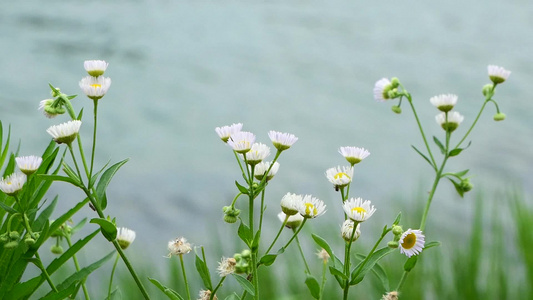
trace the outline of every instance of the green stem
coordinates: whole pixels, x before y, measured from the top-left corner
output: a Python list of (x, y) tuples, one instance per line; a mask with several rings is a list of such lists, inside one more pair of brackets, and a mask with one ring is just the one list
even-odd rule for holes
[(283, 248), (286, 249), (292, 241), (298, 234), (304, 226), (307, 220), (307, 218), (304, 218), (303, 222), (302, 220), (302, 223), (295, 232), (293, 236), (291, 238), (286, 244)]
[(392, 228), (388, 228), (388, 229), (383, 231), (381, 236), (375, 244), (372, 249), (366, 257), (358, 268), (356, 274), (355, 272), (354, 278), (358, 278), (357, 277), (363, 269), (369, 259), (375, 251), (378, 246), (387, 234), (389, 232), (393, 229)]
[(108, 292), (108, 299), (111, 299), (111, 295), (113, 279), (117, 264), (120, 257), (118, 252), (114, 263), (113, 266), (110, 278)]
[(216, 294), (216, 293), (218, 290), (222, 285), (222, 284), (226, 278), (228, 276), (225, 276), (221, 278), (221, 279), (215, 288), (212, 292), (209, 299), (212, 300), (213, 300)]
[[(98, 100), (93, 100), (94, 106), (94, 120), (93, 135), (93, 139), (91, 156), (91, 160), (89, 176), (89, 181), (91, 180), (93, 171), (94, 162), (95, 150), (96, 143), (97, 123), (97, 112)], [(92, 185), (91, 183), (90, 186)]]
[(412, 98), (410, 94), (406, 92), (402, 85), (402, 89), (405, 91), (405, 95), (407, 98), (416, 120), (418, 126), (422, 136), (425, 145), (432, 162), (433, 167), (436, 168), (436, 163), (428, 143), (424, 132), (418, 116), (416, 112), (415, 108), (412, 102)]
[(186, 289), (187, 299), (190, 300), (191, 300), (190, 292), (189, 290), (189, 286), (187, 278), (184, 264), (183, 259), (183, 254), (180, 254), (179, 256), (181, 264), (182, 270), (182, 272), (184, 279)]
[(408, 271), (404, 271), (404, 273), (403, 273), (399, 283), (396, 289), (396, 291), (400, 291), (403, 286), (404, 283), (407, 277), (407, 276), (409, 273)]
[(322, 280), (321, 284), (319, 300), (322, 300), (323, 298), (323, 293), (326, 281), (326, 276), (327, 264), (327, 260), (325, 260), (323, 261), (322, 276)]
[(352, 233), (350, 239), (346, 245), (345, 248), (345, 260), (344, 262), (345, 274), (348, 279), (346, 281), (344, 291), (344, 300), (347, 300), (350, 286), (350, 267), (351, 261), (350, 256), (351, 250), (351, 246), (353, 242), (353, 238), (354, 238), (358, 224), (359, 223), (354, 221), (353, 224), (353, 228)]
[(478, 121), (487, 103), (489, 102), (490, 98), (483, 103), (483, 104), (479, 112), (474, 121), (470, 127), (467, 132), (457, 145), (456, 145), (454, 149), (459, 147), (461, 145), (471, 132)]
[(264, 204), (265, 190), (264, 188), (261, 192), (261, 197), (260, 212), (259, 229), (260, 232), (262, 228), (263, 217), (264, 209)]
[(58, 291), (54, 284), (53, 284), (52, 280), (47, 271), (44, 267), (41, 260), (40, 256), (36, 250), (35, 255), (36, 259), (37, 257), (38, 262), (38, 266), (41, 270), (43, 275), (44, 275), (46, 280), (54, 292), (58, 293)]
[[(85, 280), (83, 280), (82, 283), (82, 288), (84, 293), (85, 299), (90, 299), (90, 298), (85, 282)], [(73, 261), (77, 272), (81, 271), (80, 270), (80, 268), (79, 263), (75, 254), (73, 256)], [(72, 247), (70, 236), (68, 234), (64, 236), (66, 237), (65, 238), (70, 249), (71, 246)]]
[(287, 215), (286, 215), (285, 219), (280, 228), (280, 229), (277, 234), (275, 238), (265, 253), (266, 254), (270, 253), (269, 252), (272, 248), (279, 237), (288, 220), (288, 218), (291, 216)]
[(310, 269), (306, 260), (298, 238), (299, 237), (295, 236), (296, 243), (297, 243), (300, 254), (304, 262), (306, 270), (308, 274), (311, 274)]

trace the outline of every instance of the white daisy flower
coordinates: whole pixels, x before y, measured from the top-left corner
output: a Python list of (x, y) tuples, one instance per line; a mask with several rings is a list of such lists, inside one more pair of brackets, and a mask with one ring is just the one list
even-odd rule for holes
[(303, 199), (302, 195), (292, 194), (293, 193), (288, 193), (282, 198), (281, 203), (281, 208), (284, 213), (288, 215), (294, 215), (298, 213), (300, 204), (301, 203)]
[(510, 76), (511, 72), (511, 71), (506, 70), (502, 67), (497, 66), (493, 65), (489, 65), (488, 68), (488, 73), (489, 77), (493, 83), (498, 84), (503, 83)]
[(405, 255), (409, 257), (414, 256), (412, 255), (417, 255), (423, 250), (425, 242), (425, 237), (421, 230), (415, 230), (409, 229), (404, 232), (400, 238), (399, 243), (400, 252)]
[(72, 120), (58, 125), (50, 126), (47, 131), (53, 138), (58, 144), (64, 143), (69, 144), (75, 139), (80, 129), (82, 122), (78, 120)]
[(290, 148), (298, 139), (295, 135), (287, 133), (283, 133), (275, 131), (269, 131), (268, 135), (272, 142), (275, 147), (280, 151), (286, 150)]
[(121, 228), (117, 228), (117, 236), (116, 238), (121, 248), (124, 250), (135, 240), (136, 236), (136, 232), (127, 228), (123, 227), (119, 227)]
[(168, 249), (170, 252), (167, 257), (169, 257), (172, 255), (181, 255), (189, 253), (192, 249), (191, 246), (184, 237), (180, 237), (173, 240), (169, 241), (168, 245)]
[(326, 206), (322, 201), (317, 198), (313, 197), (310, 195), (305, 195), (302, 200), (299, 204), (299, 213), (305, 218), (315, 218), (325, 213), (326, 209), (325, 210)]
[(346, 186), (352, 181), (353, 173), (353, 167), (349, 166), (348, 167), (344, 166), (342, 168), (340, 166), (332, 168), (331, 168), (327, 170), (325, 174), (328, 180), (333, 184), (336, 189), (341, 188)]
[[(352, 241), (355, 241), (360, 237), (361, 233), (360, 227), (360, 223), (357, 224), (355, 231), (355, 233), (353, 232), (354, 228), (354, 222), (350, 219), (348, 219), (343, 222), (341, 229), (341, 234), (344, 240), (348, 242), (352, 239)], [(353, 240), (352, 237), (352, 233), (353, 235)]]
[(17, 194), (23, 187), (27, 179), (26, 175), (22, 173), (14, 173), (0, 180), (0, 190), (6, 194), (10, 196), (13, 196)]
[(218, 266), (217, 270), (221, 278), (231, 274), (235, 272), (236, 260), (235, 258), (229, 258), (223, 257), (221, 262), (219, 262), (219, 266)]
[(226, 143), (232, 134), (236, 133), (241, 131), (242, 129), (243, 124), (241, 123), (235, 123), (229, 126), (217, 127), (216, 126), (215, 130), (218, 135), (222, 140), (222, 141)]
[(59, 108), (59, 109), (52, 107), (52, 105), (54, 101), (53, 99), (47, 99), (40, 101), (38, 109), (42, 111), (44, 115), (48, 118), (53, 118), (60, 114), (64, 112), (64, 108)]
[(104, 74), (109, 64), (109, 63), (106, 62), (102, 60), (86, 60), (88, 61), (84, 61), (84, 67), (88, 74), (94, 77), (97, 77)]
[(90, 98), (94, 100), (97, 100), (101, 98), (106, 94), (110, 87), (111, 83), (111, 79), (106, 77), (101, 76), (97, 77), (88, 76), (83, 78), (79, 83), (79, 85), (83, 92)]
[(16, 157), (15, 159), (18, 167), (24, 174), (28, 175), (32, 174), (38, 169), (42, 162), (42, 158), (37, 156), (24, 156), (22, 157)]
[(339, 152), (352, 166), (362, 161), (362, 160), (370, 155), (369, 151), (363, 148), (347, 146), (348, 147), (340, 147)]
[(246, 159), (247, 163), (251, 165), (255, 165), (259, 163), (265, 158), (270, 155), (270, 149), (267, 145), (260, 143), (254, 143), (251, 148), (250, 151), (246, 152)]
[(256, 138), (254, 134), (250, 132), (239, 131), (232, 134), (231, 135), (227, 142), (228, 145), (233, 148), (233, 150), (237, 152), (242, 154), (247, 152), (250, 151), (251, 147), (254, 143)]
[(343, 208), (346, 214), (349, 218), (355, 222), (361, 222), (365, 221), (373, 215), (376, 210), (369, 200), (364, 200), (358, 197), (359, 198), (351, 198), (343, 203)]
[[(303, 216), (299, 214), (294, 214), (296, 215), (290, 215), (288, 218), (286, 224), (285, 222), (285, 227), (292, 229), (294, 229), (298, 228), (301, 224), (303, 222), (304, 218)], [(280, 212), (278, 215), (279, 220), (283, 223), (286, 220), (284, 219), (288, 216), (283, 212)]]
[(270, 172), (269, 170), (266, 181), (270, 181), (277, 173), (279, 169), (280, 164), (276, 161), (271, 168), (270, 167), (271, 163), (272, 162), (265, 162), (263, 161), (256, 165), (255, 166), (254, 175), (256, 179), (261, 181), (265, 175), (265, 174), (268, 170), (270, 168)]
[(457, 102), (458, 96), (453, 94), (440, 94), (442, 95), (438, 95), (431, 98), (430, 99), (431, 104), (438, 108), (439, 110), (443, 112), (447, 112), (453, 109)]
[(447, 121), (446, 118), (446, 113), (443, 112), (436, 116), (436, 121), (444, 130), (448, 130), (452, 132), (457, 128), (464, 119), (464, 117), (459, 113), (455, 111), (452, 111), (447, 113)]
[(373, 90), (374, 98), (375, 100), (379, 102), (383, 102), (389, 99), (390, 99), (388, 92), (392, 87), (391, 82), (390, 80), (386, 78), (382, 78), (376, 82)]

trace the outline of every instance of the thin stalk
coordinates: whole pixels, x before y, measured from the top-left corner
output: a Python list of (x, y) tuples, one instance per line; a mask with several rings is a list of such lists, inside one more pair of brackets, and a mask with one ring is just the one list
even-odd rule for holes
[(354, 276), (355, 279), (360, 273), (361, 272), (371, 256), (375, 251), (378, 246), (387, 234), (389, 232), (393, 229), (391, 228), (390, 228), (385, 231), (382, 234), (380, 238), (375, 244), (372, 249), (363, 261), (357, 270), (357, 271)]
[(97, 112), (98, 100), (93, 100), (94, 106), (94, 120), (93, 135), (93, 139), (91, 155), (90, 171), (88, 177), (89, 175), (89, 180), (91, 180), (93, 171), (94, 162), (95, 148), (96, 144), (97, 122)]
[(184, 278), (186, 290), (187, 298), (189, 300), (191, 300), (190, 292), (189, 290), (189, 286), (187, 278), (184, 264), (183, 260), (183, 256), (181, 253), (179, 256), (182, 268), (182, 273)]
[(221, 279), (215, 288), (212, 292), (209, 299), (212, 300), (213, 300), (215, 295), (218, 290), (222, 285), (222, 284), (226, 278), (228, 276), (225, 276), (221, 278)]
[(471, 132), (478, 121), (487, 103), (489, 102), (490, 98), (483, 103), (483, 104), (479, 112), (474, 121), (470, 127), (465, 135), (455, 147), (454, 149), (459, 147), (461, 145)]
[(260, 232), (262, 228), (263, 217), (264, 209), (264, 204), (265, 190), (264, 188), (261, 192), (261, 197), (260, 212), (259, 229)]
[[(416, 121), (422, 136), (425, 145), (432, 162), (432, 164), (436, 169), (436, 163), (428, 143), (424, 132), (418, 116), (416, 112), (415, 108), (412, 102), (412, 98), (410, 94), (406, 92), (405, 91), (405, 95), (408, 99), (408, 101), (415, 117)], [(402, 89), (404, 89), (402, 85)]]
[(280, 228), (280, 229), (277, 234), (275, 238), (265, 253), (266, 254), (270, 253), (269, 252), (272, 248), (279, 237), (288, 220), (289, 216), (290, 215), (286, 215), (285, 219)]
[[(85, 280), (83, 280), (82, 283), (82, 288), (84, 293), (85, 299), (90, 299), (90, 298), (85, 282)], [(80, 270), (80, 268), (79, 263), (75, 254), (73, 256), (73, 261), (77, 272), (81, 271)], [(71, 239), (70, 239), (69, 235), (65, 235), (65, 238), (68, 244), (69, 248), (72, 247)]]
[(302, 223), (295, 232), (293, 236), (291, 238), (286, 244), (283, 248), (285, 248), (286, 249), (292, 241), (298, 234), (304, 226), (307, 220), (307, 218), (304, 218), (304, 221), (303, 219)]
[(323, 298), (323, 293), (326, 281), (326, 276), (327, 264), (327, 260), (325, 260), (323, 261), (322, 276), (322, 280), (321, 284), (319, 300), (322, 300)]
[(38, 262), (38, 266), (41, 270), (43, 275), (44, 275), (46, 280), (54, 292), (58, 293), (58, 291), (53, 282), (52, 281), (52, 280), (46, 269), (43, 265), (40, 256), (36, 250), (35, 255), (36, 259), (37, 257)]
[(304, 262), (306, 268), (306, 272), (309, 274), (311, 274), (310, 269), (306, 260), (298, 238), (299, 237), (295, 236), (296, 243), (297, 243), (300, 254)]
[(109, 286), (108, 291), (108, 299), (111, 299), (111, 295), (112, 285), (114, 275), (118, 261), (120, 257), (118, 252), (114, 263), (113, 266), (110, 278)]
[(350, 256), (351, 250), (351, 246), (353, 242), (353, 238), (354, 238), (358, 223), (357, 221), (357, 224), (354, 220), (353, 224), (353, 228), (350, 240), (347, 244), (345, 248), (345, 259), (344, 264), (345, 270), (345, 274), (347, 278), (344, 290), (344, 300), (347, 300), (350, 286), (349, 282), (350, 278), (350, 267), (351, 261)]

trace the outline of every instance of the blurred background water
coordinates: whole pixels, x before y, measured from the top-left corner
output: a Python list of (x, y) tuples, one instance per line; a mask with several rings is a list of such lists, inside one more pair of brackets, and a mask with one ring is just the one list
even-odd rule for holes
[[(413, 196), (429, 190), (431, 169), (409, 146), (424, 147), (412, 114), (405, 104), (403, 115), (392, 114), (389, 103), (376, 103), (371, 93), (375, 80), (397, 75), (411, 94), (429, 136), (443, 133), (434, 120), (437, 110), (428, 103), (431, 96), (450, 92), (459, 95), (458, 109), (466, 118), (457, 135), (464, 134), (483, 102), (481, 87), (488, 82), (487, 64), (497, 64), (513, 72), (509, 80), (498, 88), (495, 98), (508, 119), (498, 124), (491, 119), (496, 110), (490, 104), (471, 136), (472, 146), (448, 164), (450, 172), (470, 168), (475, 189), (491, 193), (518, 185), (531, 194), (533, 132), (531, 87), (533, 36), (533, 2), (524, 0), (469, 2), (455, 0), (443, 2), (395, 1), (142, 1), (101, 2), (71, 1), (18, 1), (3, 5), (0, 11), (0, 117), (5, 127), (10, 123), (14, 140), (21, 140), (21, 155), (40, 154), (51, 139), (45, 130), (50, 126), (68, 120), (64, 117), (48, 120), (37, 109), (39, 101), (49, 97), (49, 82), (68, 94), (81, 94), (77, 83), (84, 75), (83, 60), (104, 59), (110, 63), (106, 76), (113, 78), (110, 92), (100, 101), (97, 165), (131, 158), (110, 184), (108, 214), (117, 216), (118, 224), (138, 231), (133, 250), (154, 259), (166, 254), (166, 241), (183, 234), (196, 245), (210, 245), (209, 234), (236, 230), (223, 222), (221, 208), (231, 202), (236, 191), (233, 181), (241, 178), (232, 153), (219, 139), (213, 128), (237, 122), (244, 122), (244, 129), (256, 133), (259, 141), (269, 144), (268, 129), (291, 133), (299, 137), (298, 143), (280, 157), (281, 169), (268, 191), (266, 224), (276, 224), (279, 200), (287, 192), (312, 194), (327, 202), (332, 220), (340, 215), (339, 198), (323, 174), (327, 168), (346, 164), (336, 149), (349, 145), (367, 148), (373, 154), (357, 167), (351, 195), (371, 199), (378, 209), (375, 230), (392, 221), (399, 209), (406, 214), (417, 213), (424, 200)], [(442, 182), (433, 205), (428, 226), (450, 234), (470, 223), (471, 195), (459, 200), (449, 182)], [(58, 214), (83, 198), (81, 194), (59, 182), (51, 190), (51, 196), (62, 192)], [(76, 110), (86, 107), (82, 134), (85, 146), (90, 146), (92, 102), (82, 95), (73, 100)], [(92, 216), (88, 207), (84, 214)]]

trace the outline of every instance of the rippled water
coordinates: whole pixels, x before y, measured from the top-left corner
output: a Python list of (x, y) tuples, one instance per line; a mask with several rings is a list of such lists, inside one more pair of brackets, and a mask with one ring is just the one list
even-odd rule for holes
[[(463, 155), (450, 161), (450, 170), (471, 169), (474, 185), (490, 192), (514, 185), (524, 186), (531, 195), (533, 128), (531, 123), (532, 99), (530, 89), (533, 71), (531, 52), (533, 48), (533, 2), (524, 0), (468, 2), (454, 0), (436, 4), (417, 1), (381, 1), (374, 3), (354, 1), (138, 1), (99, 3), (50, 1), (45, 5), (38, 1), (11, 2), (0, 10), (0, 115), (4, 125), (11, 124), (13, 137), (22, 139), (21, 153), (27, 155), (41, 152), (49, 141), (45, 128), (66, 119), (48, 120), (37, 110), (38, 102), (49, 95), (48, 82), (70, 94), (81, 93), (77, 83), (84, 74), (84, 59), (104, 59), (111, 63), (106, 74), (114, 80), (110, 91), (100, 103), (98, 149), (98, 164), (130, 158), (111, 185), (109, 192), (109, 213), (118, 217), (119, 224), (138, 230), (141, 243), (136, 250), (165, 254), (165, 242), (176, 235), (186, 235), (197, 244), (210, 244), (205, 236), (214, 226), (223, 228), (221, 207), (229, 203), (236, 192), (232, 182), (240, 177), (233, 155), (217, 138), (214, 127), (243, 121), (246, 130), (256, 132), (259, 141), (268, 142), (267, 131), (271, 129), (293, 133), (300, 138), (294, 148), (282, 155), (280, 173), (271, 185), (267, 221), (275, 223), (278, 201), (285, 192), (312, 193), (330, 204), (331, 217), (341, 209), (335, 206), (337, 196), (323, 175), (326, 168), (345, 164), (337, 152), (338, 146), (353, 145), (368, 148), (372, 154), (357, 169), (352, 194), (374, 200), (381, 222), (390, 221), (401, 206), (406, 214), (418, 198), (387, 206), (397, 197), (408, 199), (430, 185), (430, 170), (409, 145), (423, 146), (411, 113), (405, 105), (403, 115), (392, 114), (389, 103), (379, 104), (372, 99), (373, 84), (378, 78), (398, 76), (414, 97), (420, 117), (430, 135), (443, 133), (434, 121), (435, 110), (427, 100), (436, 94), (453, 93), (459, 95), (458, 110), (465, 115), (465, 123), (458, 131), (463, 134), (482, 104), (481, 87), (487, 83), (486, 65), (495, 63), (513, 71), (509, 81), (498, 88), (496, 98), (509, 119), (498, 124), (491, 120), (495, 109), (490, 105), (472, 135), (473, 144)], [(443, 182), (431, 215), (437, 227), (452, 224), (450, 231), (470, 219), (471, 196), (464, 201), (456, 200), (449, 183)], [(90, 144), (90, 100), (80, 96), (74, 100), (76, 108), (86, 107), (83, 131), (85, 146)], [(51, 192), (68, 191), (58, 212), (80, 199), (80, 194), (59, 183)]]

